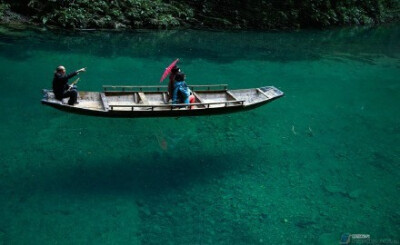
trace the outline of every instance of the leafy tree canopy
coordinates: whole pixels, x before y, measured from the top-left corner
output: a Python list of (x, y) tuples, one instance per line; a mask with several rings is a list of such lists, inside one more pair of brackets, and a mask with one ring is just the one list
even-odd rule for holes
[(47, 25), (59, 26), (65, 28), (104, 28), (111, 29), (128, 28), (132, 29), (143, 28), (162, 28), (199, 27), (242, 29), (274, 29), (320, 27), (343, 25), (350, 25), (377, 24), (400, 19), (400, 0), (266, 0), (177, 0), (173, 1), (165, 0), (84, 0), (0, 0), (0, 18), (9, 10), (28, 16), (35, 22)]

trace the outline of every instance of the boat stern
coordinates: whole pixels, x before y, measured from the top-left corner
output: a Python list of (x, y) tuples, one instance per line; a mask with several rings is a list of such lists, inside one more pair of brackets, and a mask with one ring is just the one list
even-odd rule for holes
[(46, 89), (42, 89), (42, 97), (41, 102), (44, 103), (48, 102), (52, 95), (53, 97), (54, 95), (51, 90)]

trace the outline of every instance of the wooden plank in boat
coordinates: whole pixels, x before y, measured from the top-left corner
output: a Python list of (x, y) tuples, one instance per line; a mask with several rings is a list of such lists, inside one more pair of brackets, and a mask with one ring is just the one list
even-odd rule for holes
[(269, 99), (271, 97), (269, 95), (258, 88), (256, 90)]
[(149, 103), (146, 97), (143, 92), (138, 92), (139, 95), (144, 105), (145, 104), (149, 104)]
[(163, 92), (162, 94), (163, 102), (166, 104), (168, 104), (168, 93), (167, 92)]
[(101, 100), (105, 111), (108, 111), (110, 107), (109, 106), (107, 99), (105, 95), (105, 93), (100, 93)]
[(277, 96), (278, 95), (275, 91), (274, 89), (269, 89), (264, 93), (271, 98), (273, 98)]
[(279, 95), (273, 88), (267, 87), (262, 87), (264, 88), (260, 88), (258, 89), (264, 93), (264, 94), (270, 98), (274, 98)]
[[(200, 103), (204, 103), (204, 101), (202, 99), (196, 92), (192, 91), (192, 92), (195, 97)], [(191, 108), (204, 108), (207, 106), (203, 105), (193, 105), (195, 106), (191, 106)]]
[(194, 91), (192, 92), (195, 97), (196, 99), (197, 97), (197, 99), (200, 103), (204, 103), (204, 102), (200, 96), (195, 92)]
[(231, 96), (234, 100), (238, 101), (240, 100), (236, 98), (230, 91), (226, 91), (227, 94)]

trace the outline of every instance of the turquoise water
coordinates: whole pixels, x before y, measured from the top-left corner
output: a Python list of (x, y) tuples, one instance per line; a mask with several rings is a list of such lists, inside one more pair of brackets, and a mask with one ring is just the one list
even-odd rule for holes
[[(338, 244), (342, 233), (369, 234), (374, 241), (400, 242), (400, 213), (399, 208), (400, 180), (400, 29), (397, 25), (372, 28), (356, 28), (319, 31), (277, 32), (270, 33), (250, 32), (170, 31), (110, 32), (79, 33), (0, 29), (0, 68), (2, 93), (0, 99), (0, 232), (0, 244)], [(95, 118), (64, 113), (40, 104), (41, 88), (50, 88), (53, 69), (63, 63), (70, 71), (86, 66), (88, 71), (80, 76), (79, 89), (99, 91), (102, 85), (157, 85), (165, 66), (178, 57), (189, 84), (228, 83), (232, 89), (273, 85), (285, 92), (285, 97), (252, 111), (220, 116), (181, 118), (125, 119)]]

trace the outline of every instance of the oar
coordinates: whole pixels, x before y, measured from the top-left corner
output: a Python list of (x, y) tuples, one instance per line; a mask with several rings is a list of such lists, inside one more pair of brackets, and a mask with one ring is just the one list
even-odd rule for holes
[(66, 91), (68, 91), (76, 84), (77, 84), (80, 79), (81, 78), (78, 78), (72, 82), (68, 90)]

